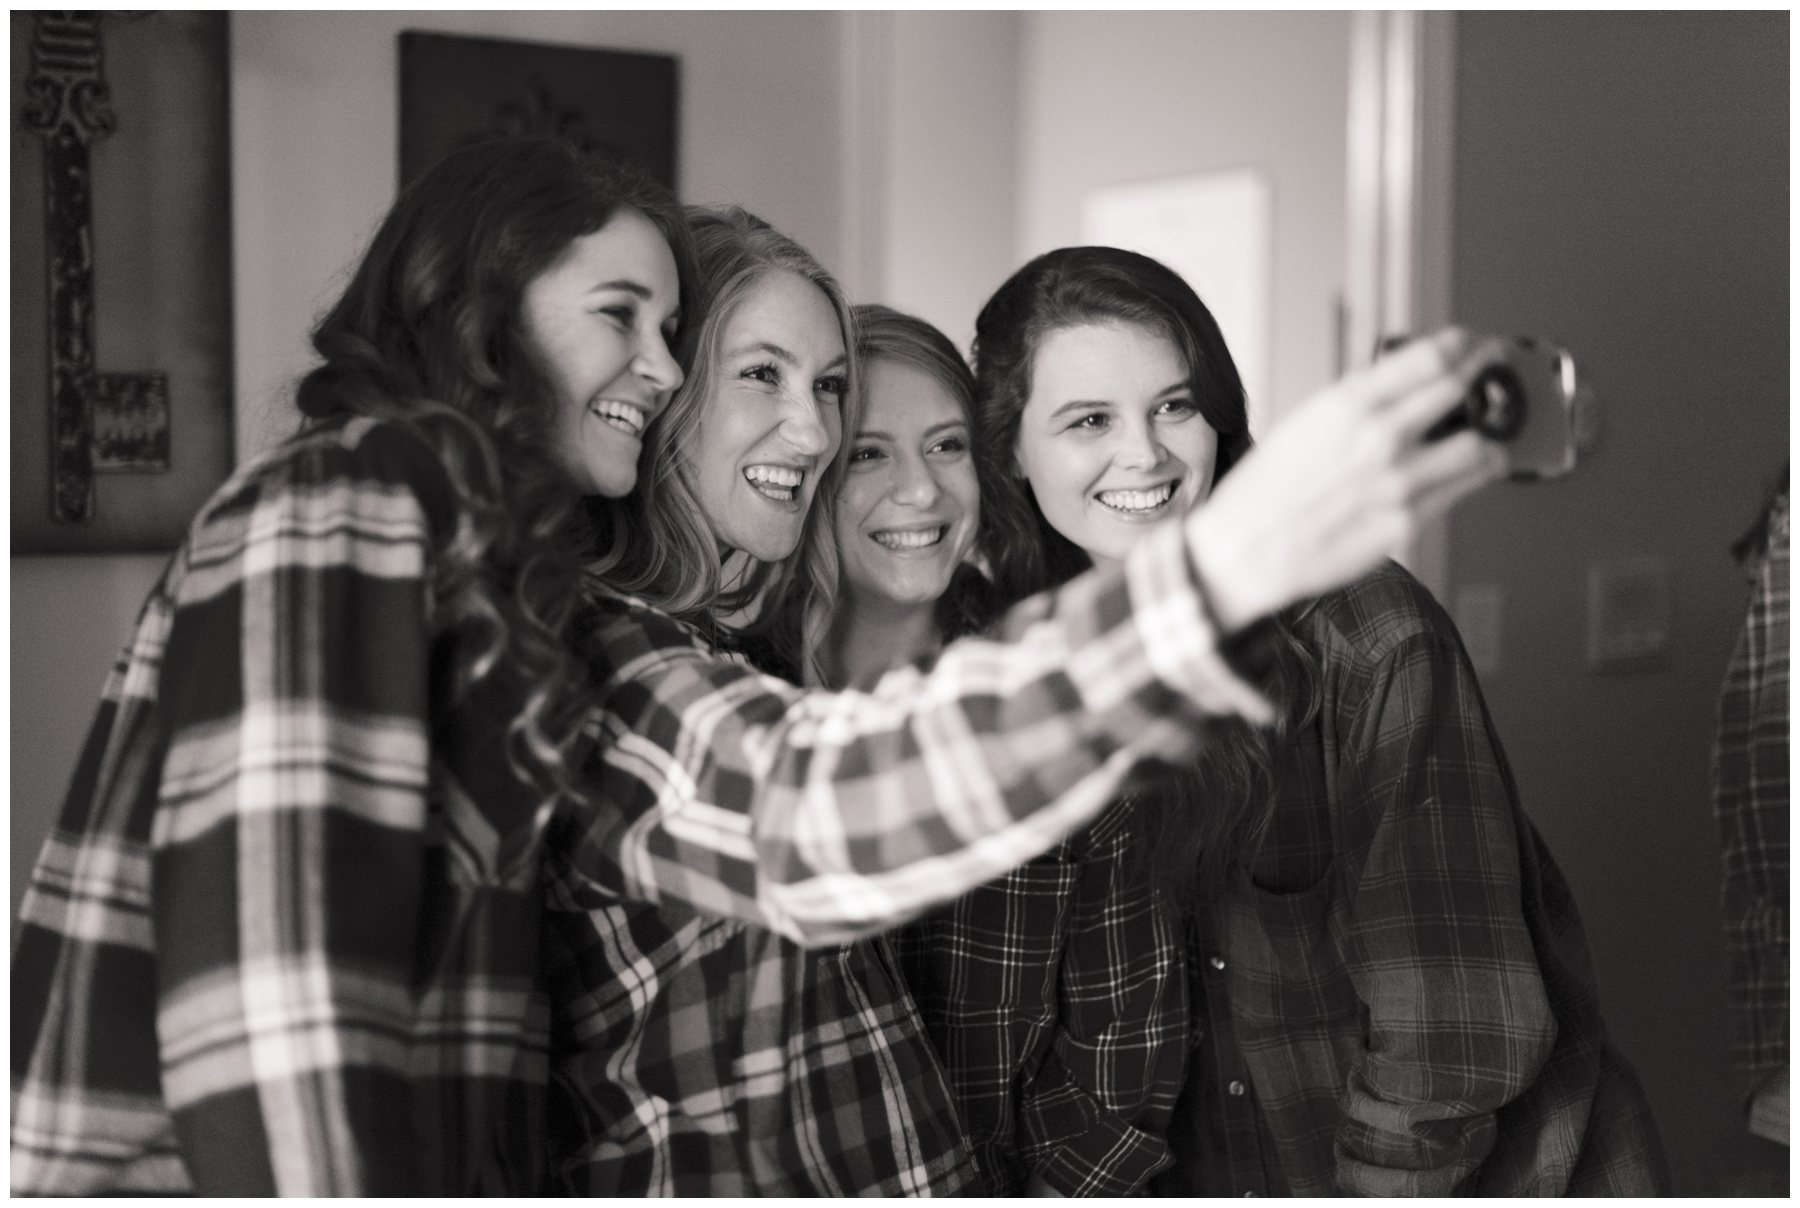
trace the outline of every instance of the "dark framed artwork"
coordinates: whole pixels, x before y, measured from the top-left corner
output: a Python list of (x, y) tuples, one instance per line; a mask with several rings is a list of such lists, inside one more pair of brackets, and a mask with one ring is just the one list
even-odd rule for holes
[(12, 93), (12, 553), (159, 551), (177, 546), (194, 512), (230, 472), (233, 462), (232, 299), (227, 15), (219, 12), (12, 12), (11, 17)]
[(400, 179), (403, 186), (459, 145), (502, 134), (539, 133), (559, 135), (584, 148), (635, 163), (674, 190), (677, 186), (679, 63), (674, 56), (407, 31), (399, 35), (400, 127)]

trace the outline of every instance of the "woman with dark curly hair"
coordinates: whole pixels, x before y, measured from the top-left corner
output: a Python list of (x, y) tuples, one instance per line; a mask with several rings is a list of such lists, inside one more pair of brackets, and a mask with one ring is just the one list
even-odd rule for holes
[(584, 494), (619, 496), (634, 488), (641, 433), (684, 377), (672, 350), (691, 272), (688, 227), (661, 186), (545, 139), (482, 144), (452, 154), (399, 196), (343, 294), (313, 333), (321, 363), (298, 386), (303, 431), (237, 472), (201, 510), (149, 599), (109, 683), (64, 809), (33, 873), (14, 950), (12, 1186), (15, 1192), (345, 1195), (532, 1191), (543, 1179), (542, 1006), (537, 983), (541, 837), (552, 801), (584, 794), (579, 774), (597, 678), (577, 652)]

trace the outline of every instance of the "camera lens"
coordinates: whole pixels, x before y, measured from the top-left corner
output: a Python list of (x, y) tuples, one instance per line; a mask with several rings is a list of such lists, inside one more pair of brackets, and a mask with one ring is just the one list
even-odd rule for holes
[(1504, 441), (1516, 436), (1523, 426), (1526, 412), (1523, 385), (1515, 372), (1507, 365), (1496, 365), (1484, 370), (1475, 380), (1463, 405), (1470, 423), (1475, 429), (1491, 439)]

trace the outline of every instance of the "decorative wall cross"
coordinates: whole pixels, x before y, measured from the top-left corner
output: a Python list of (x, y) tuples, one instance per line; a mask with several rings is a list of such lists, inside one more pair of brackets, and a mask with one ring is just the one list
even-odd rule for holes
[(30, 74), (24, 84), (23, 122), (44, 135), (45, 156), (50, 364), (51, 515), (60, 522), (91, 520), (94, 508), (93, 474), (97, 472), (164, 472), (170, 467), (170, 407), (166, 373), (100, 373), (96, 368), (94, 299), (95, 295), (89, 145), (113, 132), (117, 125), (102, 72), (100, 12), (42, 12), (34, 14)]

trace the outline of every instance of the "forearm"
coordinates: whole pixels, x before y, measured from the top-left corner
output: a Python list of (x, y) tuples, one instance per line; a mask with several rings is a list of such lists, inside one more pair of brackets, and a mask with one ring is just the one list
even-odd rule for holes
[(1193, 569), (1179, 530), (1169, 530), (1124, 571), (1092, 575), (1012, 613), (996, 639), (954, 643), (931, 668), (893, 671), (868, 693), (808, 694), (675, 641), (653, 620), (628, 614), (601, 635), (620, 681), (609, 702), (599, 796), (621, 811), (615, 819), (601, 818), (577, 870), (611, 892), (631, 897), (668, 898), (758, 922), (804, 943), (832, 943), (883, 930), (999, 876), (1045, 850), (1100, 811), (1139, 761), (1182, 757), (1196, 751), (1211, 713), (1257, 707), (1258, 698), (1226, 668), (1194, 590)]

